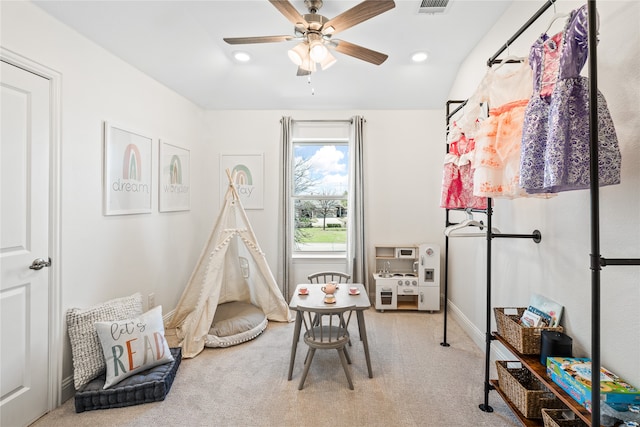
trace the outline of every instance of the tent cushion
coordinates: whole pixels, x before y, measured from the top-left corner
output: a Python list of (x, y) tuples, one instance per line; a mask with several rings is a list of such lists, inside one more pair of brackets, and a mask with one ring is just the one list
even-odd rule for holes
[(170, 389), (181, 361), (181, 348), (169, 348), (173, 357), (173, 361), (149, 369), (127, 378), (110, 388), (104, 390), (105, 373), (94, 379), (79, 389), (75, 396), (75, 409), (77, 413), (92, 410), (123, 407), (164, 400)]
[(205, 338), (205, 346), (210, 347), (226, 347), (238, 344), (255, 338), (263, 332), (268, 323), (266, 316), (261, 309), (249, 303), (237, 301), (218, 305), (214, 317), (209, 333)]

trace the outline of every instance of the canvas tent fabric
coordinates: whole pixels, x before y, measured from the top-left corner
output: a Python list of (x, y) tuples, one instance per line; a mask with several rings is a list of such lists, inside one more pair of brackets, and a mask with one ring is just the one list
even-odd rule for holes
[(254, 234), (243, 207), (234, 183), (235, 177), (228, 172), (229, 184), (219, 216), (186, 287), (171, 318), (165, 324), (165, 335), (170, 347), (182, 347), (182, 358), (193, 358), (203, 350), (218, 305), (227, 302), (238, 301), (250, 303), (262, 309), (268, 320), (288, 322), (293, 320), (291, 313), (270, 269)]

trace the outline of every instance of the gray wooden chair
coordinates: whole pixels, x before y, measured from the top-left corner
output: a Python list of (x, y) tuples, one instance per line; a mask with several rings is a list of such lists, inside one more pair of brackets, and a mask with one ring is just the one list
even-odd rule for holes
[(330, 350), (335, 349), (338, 353), (351, 390), (355, 389), (354, 388), (350, 372), (347, 365), (351, 363), (350, 358), (345, 346), (349, 340), (348, 327), (354, 305), (338, 307), (309, 307), (297, 305), (297, 316), (302, 316), (305, 332), (303, 336), (304, 342), (308, 345), (308, 349), (303, 372), (298, 389), (302, 390), (305, 381), (316, 350)]
[[(338, 283), (348, 283), (352, 277), (349, 274), (340, 272), (332, 271), (322, 271), (320, 272), (312, 273), (307, 276), (310, 284), (326, 284), (330, 282), (334, 281)], [(350, 341), (348, 345), (351, 345)]]
[(351, 278), (350, 274), (339, 272), (331, 271), (315, 272), (306, 276), (311, 284), (325, 284), (330, 282), (335, 281), (339, 283), (348, 283)]

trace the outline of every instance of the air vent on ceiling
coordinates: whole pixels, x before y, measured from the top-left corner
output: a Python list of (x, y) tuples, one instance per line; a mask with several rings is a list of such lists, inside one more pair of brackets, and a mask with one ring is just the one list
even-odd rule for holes
[(450, 0), (422, 0), (419, 9), (419, 13), (434, 14), (441, 14), (445, 13), (449, 6)]

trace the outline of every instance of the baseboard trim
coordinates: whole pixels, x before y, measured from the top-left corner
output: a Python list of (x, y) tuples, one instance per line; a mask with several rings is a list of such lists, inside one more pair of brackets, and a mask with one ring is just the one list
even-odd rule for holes
[[(485, 342), (485, 333), (476, 327), (464, 314), (458, 307), (449, 300), (447, 307), (452, 318), (456, 321), (483, 353), (485, 352), (486, 343)], [(491, 353), (490, 357), (492, 361), (499, 360), (517, 360), (517, 358), (498, 341), (494, 341), (491, 347)]]
[(64, 378), (61, 385), (61, 402), (64, 402), (73, 397), (74, 397), (76, 391), (74, 387), (73, 380), (73, 376), (69, 376), (65, 378)]

